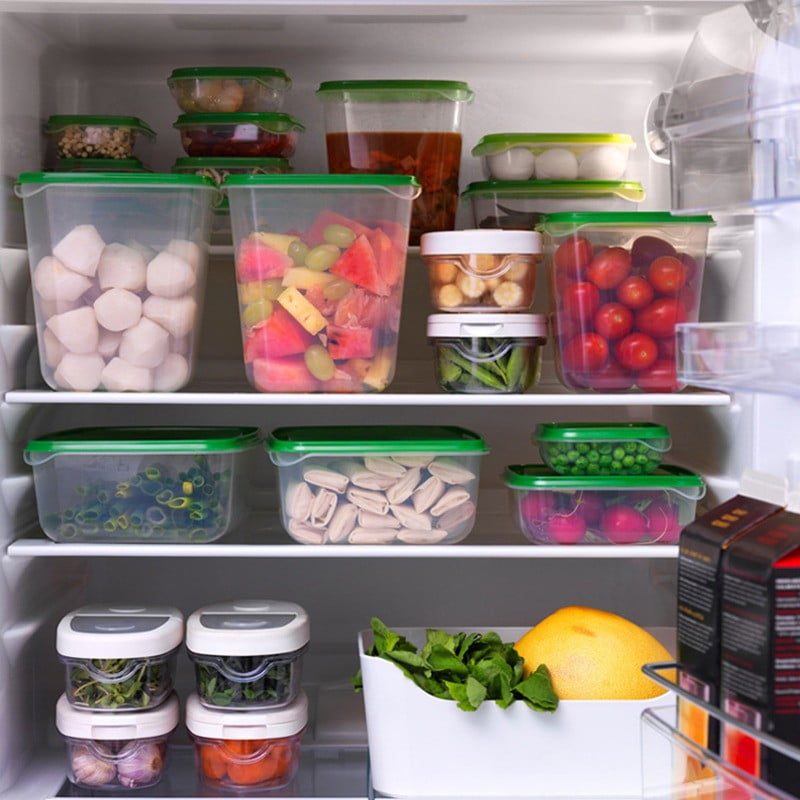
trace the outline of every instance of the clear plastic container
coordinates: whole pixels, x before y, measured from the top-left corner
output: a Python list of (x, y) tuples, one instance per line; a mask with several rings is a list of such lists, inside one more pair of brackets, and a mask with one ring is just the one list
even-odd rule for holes
[(464, 82), (441, 80), (347, 80), (321, 83), (317, 93), (324, 109), (328, 166), (331, 173), (369, 173), (414, 175), (422, 186), (422, 193), (414, 205), (411, 222), (410, 245), (417, 245), (422, 234), (429, 231), (451, 230), (454, 226), (458, 197), (458, 184), (462, 145), (461, 123), (464, 106), (472, 101), (474, 94)]
[(463, 540), (474, 526), (481, 458), (489, 450), (481, 438), (463, 428), (439, 426), (362, 426), (354, 427), (343, 426), (284, 428), (271, 432), (265, 446), (278, 471), (282, 524), (292, 538), (305, 544), (448, 544)]
[(197, 113), (276, 112), (281, 109), (286, 93), (291, 86), (291, 81), (283, 69), (271, 67), (190, 67), (173, 70), (167, 82), (174, 99), (182, 111), (188, 114)]
[(309, 619), (306, 611), (294, 602), (255, 600), (226, 602), (204, 607), (192, 613), (187, 620), (186, 645), (190, 660), (195, 664), (196, 689), (199, 702), (208, 708), (249, 709), (279, 708), (294, 701), (300, 689), (303, 654), (308, 646), (310, 635)]
[(413, 178), (402, 176), (342, 175), (241, 175), (228, 177), (224, 184), (231, 208), (245, 368), (250, 382), (257, 390), (267, 392), (369, 392), (385, 390), (393, 378), (397, 351), (411, 205), (420, 188)]
[(635, 203), (641, 202), (646, 194), (638, 182), (606, 181), (526, 181), (488, 181), (471, 183), (461, 195), (462, 199), (470, 202), (474, 224), (478, 228), (495, 228), (517, 230), (532, 230), (546, 214), (561, 212), (588, 211), (636, 211)]
[(50, 148), (57, 158), (90, 158), (129, 159), (133, 157), (136, 143), (142, 137), (153, 140), (156, 134), (147, 124), (137, 117), (129, 116), (55, 115), (48, 118), (44, 131), (50, 141)]
[(673, 392), (682, 388), (676, 373), (675, 324), (697, 320), (708, 234), (713, 221), (710, 216), (675, 217), (668, 213), (637, 212), (633, 213), (581, 213), (548, 215), (536, 228), (542, 232), (550, 288), (551, 330), (555, 340), (556, 369), (560, 381), (570, 389), (616, 392), (635, 388), (650, 392)]
[(660, 466), (663, 456), (671, 447), (671, 439), (667, 427), (651, 423), (540, 423), (533, 434), (533, 442), (538, 444), (540, 456), (550, 469), (562, 475), (636, 475), (649, 474)]
[(705, 495), (705, 486), (701, 477), (679, 467), (664, 466), (648, 475), (612, 476), (570, 476), (555, 474), (542, 464), (508, 465), (503, 478), (511, 493), (512, 513), (523, 535), (534, 544), (648, 544), (677, 544), (682, 528), (694, 519), (697, 501)]
[(427, 328), (428, 339), (434, 348), (434, 362), (437, 380), (443, 390), (458, 393), (487, 393), (492, 394), (523, 393), (539, 380), (543, 346), (546, 342), (547, 326), (545, 315), (521, 314), (510, 315), (500, 314), (462, 315), (439, 314), (429, 316)]
[(529, 231), (461, 230), (424, 234), (420, 243), (420, 253), (428, 269), (432, 305), (441, 311), (475, 312), (494, 311), (525, 311), (532, 305), (536, 286), (536, 268), (541, 259), (542, 246), (539, 234)]
[(149, 172), (138, 158), (123, 159), (101, 158), (62, 158), (57, 161), (54, 167), (55, 171), (80, 172)]
[(181, 115), (173, 126), (179, 131), (183, 148), (189, 157), (214, 157), (291, 158), (296, 150), (299, 134), (306, 129), (298, 120), (288, 114), (273, 112), (269, 113), (214, 113)]
[(636, 146), (628, 134), (582, 133), (499, 133), (484, 136), (472, 150), (472, 155), (481, 158), (485, 177), (494, 180), (544, 180), (567, 181), (578, 180), (601, 181), (619, 181), (625, 175), (629, 154)]
[(192, 378), (202, 311), (211, 206), (219, 192), (209, 178), (164, 174), (58, 172), (21, 174), (15, 191), (23, 199), (41, 370), (44, 379), (52, 389), (74, 391), (178, 391)]
[(132, 542), (205, 543), (219, 538), (238, 523), (243, 507), (242, 487), (247, 473), (239, 461), (258, 444), (258, 431), (254, 428), (143, 427), (139, 428), (90, 428), (69, 430), (29, 441), (24, 452), (25, 462), (32, 465), (40, 524), (48, 537), (59, 542)]
[(165, 703), (152, 710), (106, 714), (78, 710), (70, 705), (65, 695), (61, 695), (56, 704), (56, 727), (66, 743), (68, 764), (67, 775), (69, 781), (77, 786), (91, 791), (110, 792), (144, 789), (158, 784), (165, 772), (169, 739), (179, 722), (179, 705), (177, 696), (172, 694)]
[(228, 711), (213, 710), (202, 705), (196, 694), (189, 695), (186, 705), (185, 722), (195, 749), (195, 760), (198, 773), (204, 783), (213, 789), (226, 791), (275, 789), (290, 783), (299, 768), (300, 744), (308, 719), (308, 703), (305, 693), (301, 691), (292, 703), (277, 709), (244, 711), (240, 710)]

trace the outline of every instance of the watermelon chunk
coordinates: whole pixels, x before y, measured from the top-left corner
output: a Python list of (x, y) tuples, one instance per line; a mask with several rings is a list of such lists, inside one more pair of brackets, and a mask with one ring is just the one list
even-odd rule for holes
[(245, 238), (240, 244), (236, 259), (237, 279), (240, 284), (280, 277), (294, 264), (293, 260), (287, 255), (255, 239)]
[(353, 288), (338, 302), (333, 319), (333, 324), (338, 326), (375, 328), (383, 325), (387, 305), (390, 301), (359, 288)]
[(329, 325), (327, 329), (328, 341), (328, 352), (334, 360), (358, 358), (368, 358), (374, 355), (376, 351), (376, 331), (370, 328), (350, 327), (344, 327)]
[(268, 319), (256, 326), (247, 333), (244, 343), (244, 359), (247, 364), (259, 359), (270, 357), (279, 357), (303, 353), (312, 344), (316, 343), (317, 339), (309, 333), (283, 308), (276, 306)]
[(403, 253), (396, 248), (389, 236), (382, 230), (378, 228), (370, 232), (367, 238), (373, 250), (377, 263), (379, 276), (387, 286), (393, 287), (402, 279), (404, 268), (404, 260)]
[(318, 382), (308, 370), (303, 355), (296, 355), (282, 358), (256, 358), (252, 364), (252, 381), (256, 389), (263, 392), (312, 392), (318, 389)]
[(391, 240), (396, 248), (402, 252), (405, 251), (409, 243), (409, 228), (394, 220), (375, 220), (374, 225), (382, 230)]
[(359, 235), (350, 247), (346, 249), (330, 269), (330, 273), (338, 275), (361, 287), (377, 295), (387, 296), (391, 291), (379, 274), (377, 261), (369, 240), (366, 235)]
[(323, 233), (326, 227), (333, 224), (342, 225), (351, 229), (357, 236), (366, 235), (371, 231), (368, 227), (356, 221), (335, 212), (328, 210), (321, 211), (309, 228), (304, 237), (305, 242), (311, 247), (313, 247), (324, 242)]

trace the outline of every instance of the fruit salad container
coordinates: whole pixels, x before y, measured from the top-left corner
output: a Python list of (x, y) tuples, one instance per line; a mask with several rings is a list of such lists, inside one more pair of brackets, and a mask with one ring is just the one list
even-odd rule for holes
[(640, 183), (629, 181), (549, 181), (539, 180), (505, 181), (493, 180), (471, 183), (461, 195), (462, 199), (470, 203), (474, 225), (478, 228), (494, 228), (518, 230), (532, 230), (546, 214), (561, 212), (582, 211), (636, 211), (636, 204), (644, 200), (645, 193)]
[(705, 486), (701, 477), (679, 467), (663, 466), (649, 475), (577, 476), (553, 474), (544, 464), (509, 465), (504, 472), (504, 482), (511, 492), (512, 513), (523, 535), (534, 544), (650, 544), (677, 544), (682, 528), (694, 519), (697, 501), (705, 495)]
[(191, 694), (186, 702), (185, 723), (194, 746), (196, 767), (202, 782), (215, 790), (261, 790), (279, 788), (291, 782), (298, 769), (300, 753), (300, 743), (308, 721), (308, 700), (301, 690), (292, 703), (280, 708), (244, 711), (240, 710), (228, 711), (210, 709), (203, 705), (196, 694)]
[(328, 164), (330, 173), (367, 173), (414, 175), (422, 186), (422, 193), (415, 203), (411, 220), (410, 245), (417, 245), (422, 234), (429, 231), (451, 230), (455, 225), (462, 144), (461, 123), (464, 108), (475, 96), (466, 83), (446, 80), (348, 80), (321, 83), (316, 95), (323, 104)]
[(550, 290), (551, 329), (555, 339), (556, 371), (561, 382), (570, 389), (615, 392), (636, 388), (649, 392), (673, 392), (682, 388), (676, 372), (675, 328), (678, 323), (697, 321), (708, 233), (713, 221), (710, 216), (677, 217), (667, 213), (638, 212), (634, 213), (579, 213), (547, 215), (537, 228), (543, 235)]
[(428, 271), (432, 304), (440, 311), (474, 312), (493, 311), (525, 311), (532, 305), (536, 286), (536, 269), (541, 257), (542, 248), (539, 234), (529, 231), (462, 230), (424, 234), (420, 243), (420, 252)]
[(137, 143), (144, 139), (151, 141), (155, 139), (155, 133), (146, 123), (137, 117), (129, 116), (57, 115), (48, 118), (44, 130), (50, 144), (49, 149), (58, 159), (71, 158), (92, 159), (99, 158), (120, 160), (134, 158)]
[(627, 134), (555, 133), (500, 133), (484, 136), (472, 150), (472, 155), (481, 158), (484, 173), (487, 179), (521, 181), (534, 179), (560, 181), (618, 181), (624, 177), (630, 152), (635, 148), (634, 140)]
[(45, 382), (53, 389), (71, 391), (106, 391), (173, 392), (185, 386), (192, 377), (201, 318), (212, 203), (220, 194), (210, 179), (198, 176), (149, 173), (22, 173), (15, 190), (23, 200), (41, 372)]
[(434, 350), (434, 362), (437, 380), (443, 390), (455, 393), (478, 393), (501, 394), (525, 392), (539, 380), (543, 346), (546, 342), (547, 326), (545, 315), (523, 314), (508, 315), (504, 314), (437, 314), (429, 316), (427, 328), (428, 339)]
[(310, 639), (309, 618), (304, 609), (292, 602), (255, 600), (221, 603), (201, 608), (190, 615), (187, 621), (186, 646), (189, 656), (195, 667), (197, 697), (202, 705), (214, 709), (254, 709), (279, 708), (294, 701), (300, 689), (302, 658)]
[(287, 91), (291, 86), (291, 81), (283, 69), (272, 67), (212, 67), (177, 68), (173, 71), (166, 82), (178, 106), (185, 114), (208, 113), (259, 113), (280, 111)]
[(76, 710), (62, 694), (56, 705), (56, 727), (66, 743), (67, 753), (67, 777), (72, 784), (87, 790), (105, 792), (145, 789), (158, 784), (165, 772), (169, 739), (179, 723), (179, 702), (174, 692), (162, 705), (151, 710), (106, 714)]
[(641, 475), (651, 473), (660, 466), (664, 455), (671, 447), (671, 438), (667, 427), (651, 423), (543, 423), (538, 425), (532, 437), (539, 450), (540, 456), (550, 469), (562, 475), (582, 476)]
[(440, 426), (363, 426), (276, 428), (265, 442), (271, 461), (278, 466), (282, 524), (292, 538), (303, 544), (450, 544), (466, 538), (475, 523), (480, 461), (488, 450), (480, 436), (461, 428)]
[(138, 158), (121, 159), (105, 158), (63, 158), (57, 160), (54, 168), (56, 171), (77, 172), (150, 172)]
[(48, 537), (58, 542), (126, 542), (205, 543), (219, 538), (238, 523), (244, 508), (242, 487), (248, 471), (243, 458), (255, 449), (259, 441), (257, 428), (122, 427), (72, 429), (29, 441), (24, 452), (25, 463), (32, 464), (40, 524)]
[(291, 158), (295, 153), (300, 133), (306, 130), (300, 121), (285, 113), (271, 112), (267, 113), (213, 113), (181, 115), (173, 126), (179, 131), (183, 148), (189, 157), (218, 157)]
[(245, 369), (250, 383), (261, 392), (369, 392), (385, 390), (394, 376), (399, 331), (411, 204), (420, 191), (415, 179), (406, 176), (338, 175), (233, 175), (224, 182), (231, 209)]

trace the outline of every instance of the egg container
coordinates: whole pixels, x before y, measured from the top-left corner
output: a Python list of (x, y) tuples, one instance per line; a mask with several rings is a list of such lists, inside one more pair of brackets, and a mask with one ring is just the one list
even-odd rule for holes
[(181, 68), (173, 70), (167, 82), (174, 99), (185, 114), (199, 113), (274, 112), (280, 111), (287, 91), (291, 86), (291, 81), (283, 69), (272, 67), (212, 67)]

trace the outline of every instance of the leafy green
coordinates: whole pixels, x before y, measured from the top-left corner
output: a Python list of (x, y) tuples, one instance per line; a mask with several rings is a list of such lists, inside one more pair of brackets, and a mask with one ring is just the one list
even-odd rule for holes
[(73, 661), (69, 669), (70, 692), (74, 703), (92, 708), (112, 709), (147, 708), (170, 691), (173, 683), (172, 670), (168, 659), (161, 657), (154, 660), (146, 659), (93, 659), (85, 662)]
[(206, 662), (202, 656), (194, 655), (198, 692), (202, 699), (213, 706), (246, 707), (256, 704), (266, 706), (282, 704), (291, 696), (297, 673), (293, 666), (294, 658), (252, 656), (225, 656), (215, 657)]

